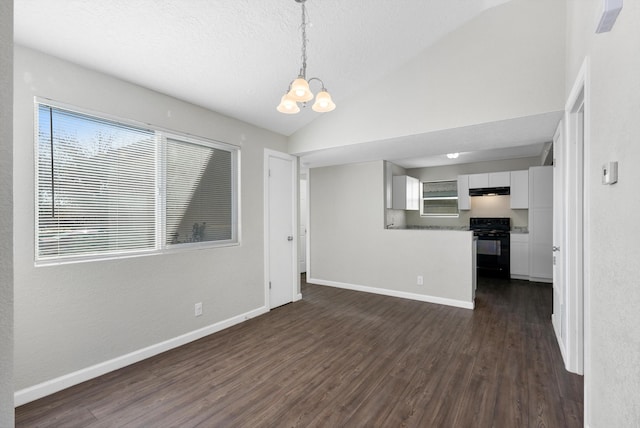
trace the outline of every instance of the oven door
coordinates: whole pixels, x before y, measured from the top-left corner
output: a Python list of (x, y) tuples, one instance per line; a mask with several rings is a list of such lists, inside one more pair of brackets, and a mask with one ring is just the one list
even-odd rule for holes
[(510, 277), (509, 254), (509, 236), (478, 236), (477, 245), (477, 266), (478, 274), (482, 275), (506, 277)]

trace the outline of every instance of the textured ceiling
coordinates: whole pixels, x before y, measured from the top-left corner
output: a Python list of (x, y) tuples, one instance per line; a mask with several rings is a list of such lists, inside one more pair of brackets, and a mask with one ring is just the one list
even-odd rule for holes
[[(293, 0), (46, 0), (15, 0), (15, 39), (17, 43), (123, 79), (285, 135), (291, 134), (318, 116), (308, 108), (296, 116), (283, 115), (274, 110), (281, 96), (300, 68), (300, 5)], [(406, 62), (447, 33), (460, 26), (486, 9), (507, 2), (499, 0), (307, 0), (307, 7), (310, 23), (308, 30), (308, 77), (321, 77), (339, 107), (341, 102)]]

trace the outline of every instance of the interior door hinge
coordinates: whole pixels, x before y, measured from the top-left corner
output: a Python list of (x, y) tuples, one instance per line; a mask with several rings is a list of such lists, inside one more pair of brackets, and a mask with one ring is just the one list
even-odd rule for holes
[(269, 281), (269, 289), (271, 289), (271, 281)]

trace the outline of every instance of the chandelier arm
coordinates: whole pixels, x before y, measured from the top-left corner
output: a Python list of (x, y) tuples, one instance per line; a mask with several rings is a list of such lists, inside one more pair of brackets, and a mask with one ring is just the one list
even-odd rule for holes
[(320, 78), (314, 77), (312, 77), (307, 80), (310, 85), (311, 81), (316, 80), (320, 82), (321, 86), (321, 90), (325, 91), (326, 90), (325, 86), (323, 82)]

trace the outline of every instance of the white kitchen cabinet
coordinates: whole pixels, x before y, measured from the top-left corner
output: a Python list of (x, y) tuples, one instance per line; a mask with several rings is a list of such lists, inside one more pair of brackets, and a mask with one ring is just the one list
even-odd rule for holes
[(390, 162), (386, 161), (384, 162), (385, 184), (385, 208), (389, 209), (393, 208), (392, 202), (393, 186), (393, 181), (392, 166)]
[(497, 187), (510, 187), (510, 171), (505, 172), (494, 172), (488, 174), (488, 188)]
[(393, 209), (408, 210), (419, 210), (419, 190), (419, 179), (404, 175), (402, 176), (394, 176), (393, 179), (392, 205)]
[(482, 173), (480, 174), (472, 174), (468, 175), (468, 183), (470, 189), (485, 188), (489, 187), (489, 181), (487, 173)]
[(529, 168), (529, 228), (530, 270), (529, 274), (531, 281), (552, 282), (553, 272), (553, 255), (552, 251), (553, 243), (553, 168), (549, 166)]
[(471, 206), (470, 202), (469, 189), (469, 175), (459, 175), (458, 178), (457, 190), (458, 200), (458, 210), (470, 210)]
[(518, 279), (529, 279), (529, 235), (525, 233), (510, 233), (510, 272), (511, 278)]
[(523, 170), (521, 171), (510, 171), (510, 178), (511, 182), (510, 187), (510, 205), (511, 209), (528, 209), (529, 205), (529, 170)]
[(469, 188), (472, 189), (481, 188), (504, 187), (510, 187), (510, 172), (506, 172), (495, 172), (489, 173), (471, 174), (467, 177), (469, 177)]

